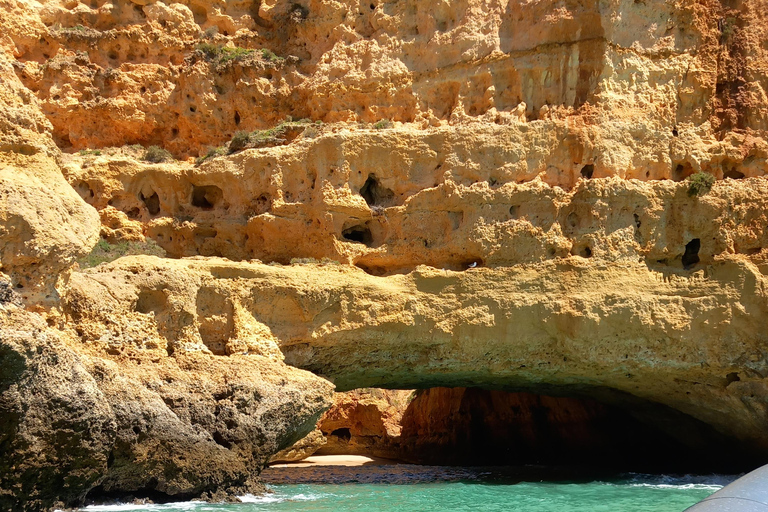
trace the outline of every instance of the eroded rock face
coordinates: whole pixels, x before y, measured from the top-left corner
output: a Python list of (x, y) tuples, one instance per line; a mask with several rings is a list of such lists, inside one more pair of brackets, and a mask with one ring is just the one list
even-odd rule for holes
[[(602, 261), (598, 266), (583, 258), (504, 268), (475, 268), (460, 272), (422, 267), (407, 275), (376, 277), (340, 264), (276, 266), (211, 259), (172, 261), (148, 257), (128, 257), (73, 277), (70, 308), (88, 343), (121, 351), (134, 347), (212, 351), (201, 332), (209, 318), (198, 311), (198, 297), (225, 296), (217, 322), (223, 327), (232, 323), (236, 304), (269, 329), (290, 363), (329, 376), (341, 390), (373, 386), (401, 387), (468, 386), (523, 389), (542, 394), (596, 396), (598, 388), (612, 390), (677, 410), (758, 451), (768, 447), (764, 426), (767, 394), (764, 387), (766, 334), (763, 326), (766, 310), (764, 255), (720, 257), (695, 271), (650, 268), (644, 263)], [(142, 309), (140, 298), (151, 290), (163, 290), (155, 310)], [(231, 327), (213, 348), (240, 341)], [(620, 404), (627, 401), (602, 392), (598, 398)], [(108, 333), (90, 326), (112, 324)], [(109, 311), (126, 311), (117, 317)]]
[[(551, 182), (535, 174), (522, 179), (499, 176), (502, 155), (514, 150), (505, 128), (436, 130), (425, 143), (419, 134), (407, 131), (381, 135), (352, 132), (342, 135), (331, 135), (295, 148), (247, 151), (198, 170), (171, 165), (147, 166), (125, 159), (99, 158), (82, 168), (77, 161), (64, 167), (71, 184), (88, 192), (86, 196), (111, 226), (124, 232), (146, 233), (173, 256), (206, 255), (287, 263), (293, 258), (326, 258), (354, 264), (375, 275), (409, 271), (420, 264), (460, 271), (471, 264), (497, 266), (558, 260), (573, 255), (601, 260), (637, 262), (680, 268), (689, 243), (699, 238), (698, 258), (705, 263), (722, 254), (752, 254), (767, 246), (765, 205), (768, 189), (765, 179), (719, 180), (709, 194), (691, 197), (689, 183), (669, 180), (580, 179), (570, 189), (557, 186), (563, 174), (554, 174)], [(194, 204), (195, 191), (211, 187), (210, 202)], [(444, 159), (457, 163), (444, 171)]]
[(111, 450), (116, 438), (117, 425), (115, 415), (101, 390), (77, 354), (62, 345), (62, 341), (46, 325), (42, 318), (6, 302), (0, 306), (0, 415), (0, 509), (12, 511), (36, 511), (59, 507), (70, 507), (82, 504), (85, 496), (106, 474)]
[[(98, 457), (80, 481), (103, 493), (148, 492), (177, 497), (256, 489), (255, 473), (267, 458), (310, 429), (332, 393), (327, 381), (285, 367), (282, 361), (331, 377), (340, 388), (469, 386), (595, 397), (619, 406), (637, 399), (677, 410), (760, 454), (768, 453), (766, 390), (767, 158), (766, 0), (529, 2), (478, 0), (434, 3), (429, 10), (415, 0), (356, 3), (321, 0), (290, 2), (161, 1), (99, 2), (0, 0), (0, 271), (0, 300), (32, 310), (60, 342), (68, 382), (87, 387), (78, 367), (91, 376), (116, 422), (112, 462), (105, 473)], [(156, 240), (177, 261), (136, 257), (68, 277), (74, 261), (92, 247), (99, 233), (110, 240)], [(110, 147), (159, 144), (181, 158), (207, 155), (208, 147), (221, 147), (199, 166), (187, 162), (137, 163), (143, 149)], [(718, 179), (711, 191), (693, 195), (687, 178), (699, 170)], [(272, 128), (289, 117), (310, 119), (246, 137), (236, 132)], [(295, 259), (335, 260), (343, 264), (279, 266)], [(83, 495), (74, 485), (63, 501)]]
[[(591, 1), (564, 5), (548, 0), (524, 4), (494, 0), (439, 2), (426, 11), (417, 1), (335, 2), (328, 0), (244, 4), (225, 2), (148, 2), (92, 5), (53, 1), (35, 5), (21, 0), (4, 0), (7, 43), (20, 63), (18, 75), (40, 100), (60, 145), (77, 149), (133, 143), (161, 143), (179, 154), (195, 153), (228, 140), (236, 131), (271, 127), (287, 115), (328, 122), (393, 120), (427, 126), (450, 122), (516, 124), (539, 120), (550, 134), (564, 128), (574, 150), (568, 167), (595, 164), (597, 173), (617, 163), (598, 149), (602, 144), (619, 146), (611, 153), (642, 167), (671, 167), (698, 159), (690, 148), (720, 140), (724, 151), (711, 159), (725, 165), (740, 162), (755, 149), (749, 137), (729, 138), (731, 130), (766, 131), (765, 13), (765, 0), (743, 0), (736, 2)], [(645, 158), (622, 149), (654, 139), (662, 153), (648, 152)], [(200, 43), (247, 50), (227, 55), (195, 50)], [(751, 155), (764, 160), (764, 148)]]
[(324, 414), (318, 423), (318, 427), (326, 439), (326, 443), (316, 451), (320, 455), (350, 454), (367, 455), (396, 459), (402, 458), (399, 442), (402, 428), (402, 418), (413, 392), (408, 390), (363, 389), (342, 393), (335, 393), (333, 406)]
[(309, 433), (322, 412), (329, 404), (331, 385), (309, 374), (257, 356), (222, 358), (197, 353), (180, 354), (172, 358), (156, 353), (148, 356), (138, 351), (122, 350), (120, 356), (91, 358), (91, 370), (114, 412), (118, 428), (109, 470), (92, 496), (152, 496), (167, 499), (188, 499), (201, 496), (213, 499), (264, 491), (258, 480), (258, 474), (271, 456)]

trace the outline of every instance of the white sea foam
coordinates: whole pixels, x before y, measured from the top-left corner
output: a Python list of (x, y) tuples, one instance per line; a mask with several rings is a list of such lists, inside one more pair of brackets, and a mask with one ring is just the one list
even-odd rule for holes
[(716, 474), (708, 475), (655, 475), (631, 473), (626, 475), (627, 481), (617, 485), (624, 485), (632, 487), (640, 487), (660, 489), (703, 490), (714, 492), (729, 484), (742, 475), (720, 475)]
[(186, 511), (192, 511), (199, 507), (207, 504), (206, 502), (198, 501), (190, 501), (186, 502), (180, 502), (161, 504), (124, 504), (102, 505), (90, 505), (80, 509), (89, 512), (124, 512), (143, 511), (141, 512), (153, 511), (162, 512), (163, 510)]
[(237, 497), (244, 503), (278, 503), (286, 500), (284, 497), (273, 494), (266, 494), (262, 496), (257, 496), (249, 494)]
[(696, 484), (692, 483), (686, 484), (660, 484), (638, 483), (629, 484), (630, 487), (643, 487), (657, 489), (670, 489), (693, 490), (708, 490), (713, 492), (722, 488), (722, 485), (712, 484)]

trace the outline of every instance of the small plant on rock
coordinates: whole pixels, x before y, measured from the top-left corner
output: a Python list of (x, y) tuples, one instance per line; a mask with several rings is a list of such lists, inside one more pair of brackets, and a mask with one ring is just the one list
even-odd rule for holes
[(392, 128), (393, 124), (390, 120), (386, 119), (382, 119), (374, 124), (374, 128), (378, 130)]
[(166, 150), (161, 148), (157, 146), (150, 146), (143, 155), (142, 160), (153, 163), (160, 163), (173, 160), (172, 154)]
[(214, 148), (210, 148), (205, 155), (201, 156), (195, 160), (195, 164), (199, 166), (200, 165), (207, 160), (215, 158), (224, 155), (228, 152), (222, 147), (216, 147)]
[(241, 150), (245, 149), (249, 143), (251, 138), (251, 133), (243, 131), (238, 131), (233, 137), (230, 142), (228, 151), (230, 154)]
[(161, 257), (166, 257), (166, 252), (153, 240), (148, 238), (144, 241), (119, 241), (112, 243), (102, 238), (98, 242), (89, 255), (77, 261), (81, 268), (89, 268), (94, 267), (102, 263), (110, 262), (127, 255), (151, 255)]
[(713, 175), (700, 171), (688, 177), (688, 195), (692, 197), (701, 196), (707, 194), (711, 189), (715, 182), (715, 178)]
[(277, 63), (284, 61), (284, 58), (277, 56), (273, 51), (266, 48), (262, 48), (261, 51), (262, 58), (270, 62)]

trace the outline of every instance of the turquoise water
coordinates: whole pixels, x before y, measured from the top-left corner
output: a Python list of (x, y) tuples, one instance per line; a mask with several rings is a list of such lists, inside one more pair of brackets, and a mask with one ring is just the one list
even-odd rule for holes
[(262, 497), (246, 496), (248, 502), (239, 504), (214, 504), (193, 502), (159, 505), (129, 505), (89, 506), (82, 510), (89, 512), (256, 512), (309, 511), (316, 512), (383, 511), (413, 512), (422, 511), (476, 511), (491, 512), (500, 511), (551, 512), (680, 512), (719, 489), (735, 477), (672, 477), (635, 475), (624, 479), (604, 482), (572, 483), (530, 482), (504, 484), (491, 481), (465, 481), (399, 484), (303, 484), (271, 485), (273, 493)]

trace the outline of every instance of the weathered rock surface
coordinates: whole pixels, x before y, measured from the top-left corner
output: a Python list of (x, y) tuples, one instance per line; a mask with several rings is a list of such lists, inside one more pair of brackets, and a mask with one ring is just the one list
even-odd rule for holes
[[(765, 0), (682, 2), (612, 0), (563, 4), (550, 0), (521, 4), (500, 0), (443, 1), (426, 10), (417, 0), (359, 3), (316, 0), (296, 3), (264, 1), (253, 4), (197, 1), (84, 4), (61, 0), (37, 3), (20, 0), (3, 0), (4, 42), (19, 62), (18, 75), (38, 98), (60, 145), (77, 149), (139, 143), (161, 143), (181, 155), (226, 142), (236, 131), (271, 127), (287, 115), (328, 122), (393, 120), (423, 125), (480, 123), (517, 125), (521, 134), (535, 121), (549, 134), (564, 130), (572, 153), (566, 162), (570, 169), (596, 163), (597, 170), (616, 168), (618, 156), (638, 167), (667, 168), (694, 163), (702, 145), (720, 145), (721, 151), (704, 160), (729, 166), (752, 156), (764, 162), (765, 152), (750, 135), (768, 130), (767, 101)], [(195, 50), (200, 43), (246, 50), (224, 58)], [(636, 145), (654, 145), (657, 151), (637, 152)]]
[(269, 462), (293, 462), (302, 460), (314, 454), (327, 443), (326, 438), (321, 430), (315, 428), (306, 436), (295, 443), (291, 446), (279, 452), (272, 457)]
[(55, 304), (58, 300), (57, 282), (66, 276), (76, 259), (87, 254), (98, 239), (100, 224), (97, 212), (83, 201), (66, 182), (54, 160), (46, 157), (28, 157), (0, 152), (0, 254), (1, 258), (0, 271), (8, 275), (21, 296), (29, 302)]
[[(753, 450), (768, 450), (765, 425), (767, 399), (764, 319), (768, 308), (764, 252), (750, 257), (721, 256), (693, 271), (635, 263), (602, 261), (598, 266), (585, 258), (501, 268), (476, 268), (458, 272), (421, 267), (409, 274), (379, 277), (342, 265), (312, 265), (272, 266), (213, 259), (164, 260), (150, 257), (125, 258), (72, 277), (71, 305), (86, 342), (114, 350), (134, 348), (217, 351), (238, 342), (235, 311), (242, 307), (253, 319), (267, 327), (290, 363), (329, 376), (341, 390), (373, 386), (399, 387), (474, 386), (568, 396), (596, 397), (616, 406), (633, 404), (626, 396), (667, 406), (710, 426)], [(217, 311), (209, 311), (209, 301), (219, 305)], [(90, 323), (111, 328), (90, 329)]]
[(126, 350), (119, 357), (92, 359), (92, 370), (115, 414), (118, 426), (110, 467), (95, 494), (153, 496), (184, 499), (206, 495), (210, 496), (252, 493), (263, 490), (257, 479), (258, 474), (273, 454), (292, 444), (312, 430), (318, 417), (329, 404), (330, 384), (309, 374), (257, 356), (225, 358), (193, 353), (167, 357)]
[(6, 302), (0, 308), (0, 428), (0, 509), (10, 511), (33, 511), (80, 505), (87, 492), (98, 483), (107, 471), (110, 453), (116, 437), (116, 422), (114, 413), (94, 379), (78, 356), (61, 342), (40, 317)]
[(402, 418), (413, 391), (406, 390), (362, 389), (343, 393), (335, 393), (333, 406), (323, 415), (318, 423), (318, 427), (326, 439), (326, 443), (316, 451), (318, 455), (350, 454), (367, 455), (388, 458), (401, 458), (400, 439)]
[[(253, 477), (269, 457), (309, 430), (330, 399), (328, 382), (284, 366), (284, 361), (329, 377), (341, 388), (467, 386), (600, 400), (627, 410), (655, 403), (710, 427), (760, 456), (768, 454), (767, 335), (768, 62), (766, 0), (617, 0), (581, 2), (478, 0), (434, 3), (428, 10), (415, 0), (356, 3), (322, 0), (291, 2), (158, 1), (108, 2), (0, 0), (0, 272), (0, 300), (31, 310), (50, 343), (23, 329), (8, 347), (32, 368), (6, 381), (40, 390), (39, 398), (2, 391), (10, 409), (37, 408), (58, 396), (34, 372), (61, 364), (62, 394), (82, 387), (115, 433), (105, 472), (98, 442), (81, 454), (93, 461), (58, 498), (41, 488), (26, 490), (40, 509), (54, 499), (76, 502), (90, 484), (103, 493), (136, 492), (181, 497), (258, 488)], [(110, 240), (156, 240), (175, 260), (134, 257), (68, 277), (74, 261), (93, 247), (99, 233)], [(221, 149), (196, 168), (191, 162), (137, 163), (143, 148), (118, 147), (159, 144), (181, 158), (204, 155), (212, 145)], [(225, 146), (238, 132), (272, 128), (291, 117), (310, 121), (255, 135), (258, 143)], [(61, 420), (106, 439), (74, 401)], [(710, 193), (691, 194), (687, 178), (699, 170), (718, 179)], [(26, 431), (33, 446), (48, 446), (59, 426)], [(675, 423), (651, 405), (644, 419), (673, 434)], [(295, 258), (331, 259), (343, 264), (283, 266)], [(24, 460), (38, 472), (51, 464), (31, 456)], [(14, 415), (9, 432), (31, 417)], [(27, 448), (10, 444), (11, 461)]]
[[(473, 263), (496, 266), (559, 260), (572, 254), (602, 260), (645, 261), (653, 265), (667, 263), (677, 268), (691, 240), (700, 239), (699, 259), (705, 263), (722, 254), (750, 254), (768, 246), (766, 203), (768, 184), (764, 178), (718, 180), (711, 193), (699, 197), (689, 195), (689, 184), (669, 180), (579, 179), (570, 190), (557, 186), (562, 174), (556, 173), (548, 184), (545, 176), (500, 177), (503, 155), (514, 151), (505, 128), (434, 130), (428, 145), (420, 146), (420, 137), (407, 130), (384, 135), (353, 132), (329, 136), (292, 149), (252, 150), (214, 162), (200, 170), (172, 165), (141, 165), (124, 158), (99, 157), (81, 169), (79, 161), (64, 166), (68, 179), (117, 229), (149, 235), (172, 256), (206, 255), (287, 263), (293, 258), (328, 258), (356, 265), (376, 275), (411, 271), (417, 264), (460, 270)], [(449, 170), (442, 169), (443, 158), (458, 163)]]
[(257, 476), (270, 457), (312, 431), (321, 413), (329, 406), (332, 386), (324, 380), (271, 359), (255, 355), (226, 357), (182, 351), (170, 358), (165, 351), (112, 349), (83, 345), (67, 328), (62, 332), (49, 328), (41, 316), (26, 312), (11, 304), (3, 308), (1, 337), (3, 362), (0, 434), (3, 465), (0, 472), (0, 504), (7, 510), (46, 510), (53, 506), (79, 506), (86, 496), (147, 496), (156, 499), (221, 498), (262, 491)]

